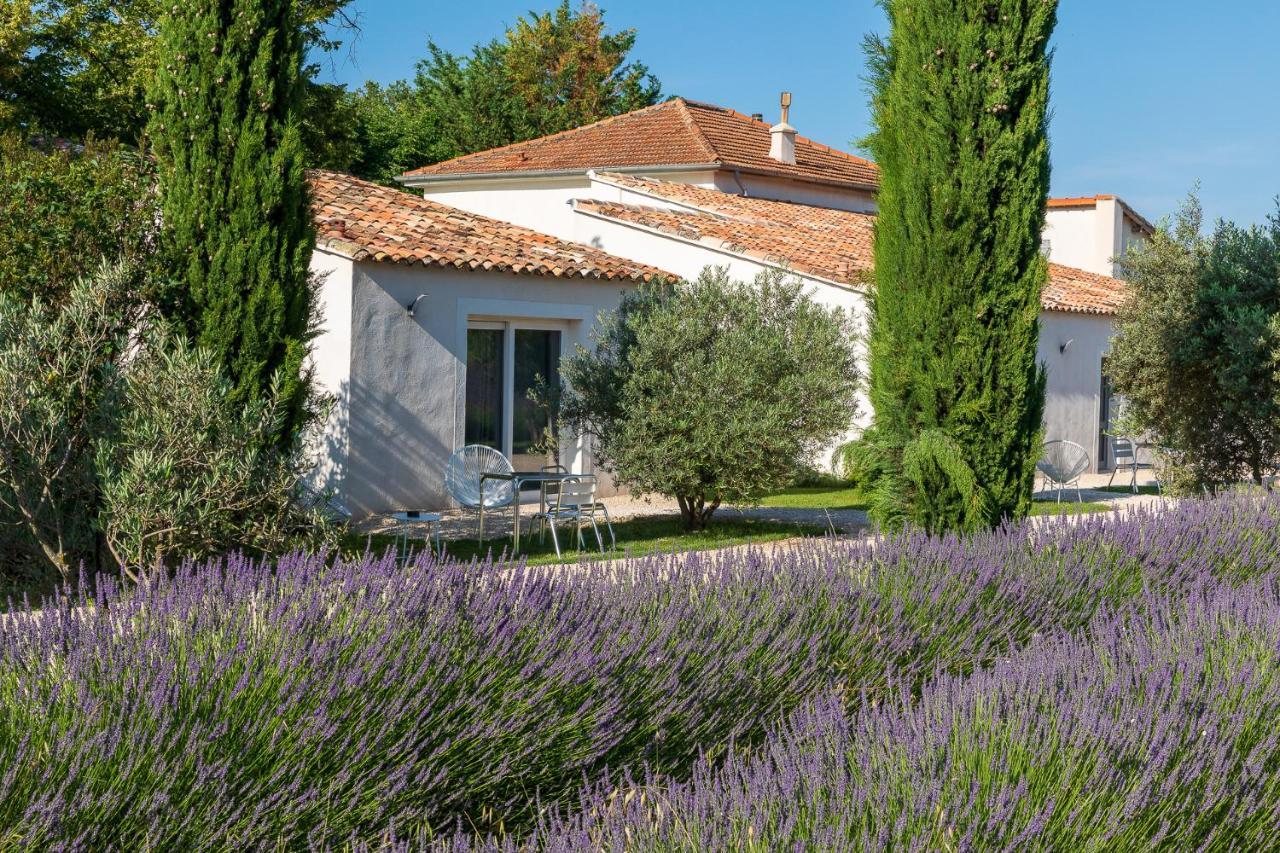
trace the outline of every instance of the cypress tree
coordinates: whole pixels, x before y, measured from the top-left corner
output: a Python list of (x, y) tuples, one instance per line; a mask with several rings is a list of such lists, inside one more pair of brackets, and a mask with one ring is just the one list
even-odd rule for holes
[(879, 215), (875, 243), (876, 264), (869, 331), (870, 389), (875, 422), (855, 455), (869, 486), (873, 517), (888, 524), (910, 521), (932, 531), (978, 529), (1029, 513), (1040, 443), (1045, 371), (1036, 361), (1040, 299), (1048, 268), (1040, 250), (1050, 168), (1047, 129), (1050, 36), (1056, 21), (1057, 0), (883, 0), (891, 28), (887, 41), (872, 37), (867, 44), (872, 69), (873, 131), (866, 144), (880, 167)]
[(176, 276), (171, 309), (197, 346), (212, 350), (234, 387), (233, 399), (243, 403), (265, 396), (278, 376), (286, 416), (278, 440), (288, 443), (303, 422), (309, 387), (303, 369), (311, 307), (308, 268), (314, 237), (308, 202), (302, 146), (303, 38), (296, 0), (191, 0), (170, 5), (160, 20), (161, 58), (151, 94), (150, 136), (156, 157), (162, 201), (164, 247)]

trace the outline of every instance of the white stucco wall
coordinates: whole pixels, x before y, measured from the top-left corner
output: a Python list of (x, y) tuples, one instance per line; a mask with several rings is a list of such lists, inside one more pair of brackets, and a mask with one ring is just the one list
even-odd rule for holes
[(350, 259), (318, 247), (312, 254), (311, 269), (319, 284), (318, 299), (322, 333), (313, 341), (309, 357), (309, 365), (317, 387), (331, 397), (332, 408), (321, 433), (308, 439), (308, 446), (319, 461), (309, 483), (319, 491), (340, 493), (347, 469), (350, 404), (349, 395), (352, 346), (353, 264)]
[(1094, 203), (1068, 207), (1049, 207), (1043, 236), (1050, 244), (1050, 259), (1057, 263), (1113, 277), (1119, 274), (1116, 259), (1122, 257), (1129, 248), (1145, 239), (1143, 228), (1127, 213), (1123, 204), (1117, 199), (1098, 198)]
[[(428, 199), (502, 221), (508, 222), (565, 239), (570, 239), (573, 232), (573, 216), (569, 202), (578, 198), (589, 198), (607, 201), (617, 201), (617, 189), (598, 182), (592, 183), (584, 170), (581, 174), (550, 177), (493, 178), (483, 177), (452, 181), (426, 183), (412, 189), (423, 193)], [(653, 178), (714, 188), (714, 173), (706, 170), (656, 171), (645, 173)]]
[(564, 177), (508, 180), (487, 178), (455, 182), (426, 184), (421, 188), (425, 197), (460, 209), (564, 238), (571, 229), (572, 215), (568, 202), (589, 192), (590, 182), (583, 174)]
[(1112, 327), (1111, 317), (1050, 311), (1041, 312), (1038, 360), (1047, 367), (1046, 396), (1044, 420), (1046, 441), (1061, 439), (1073, 441), (1085, 448), (1090, 458), (1092, 472), (1099, 470), (1099, 443), (1102, 359), (1109, 350)]
[[(449, 505), (442, 477), (450, 454), (464, 444), (466, 339), (467, 320), (562, 321), (562, 354), (589, 343), (588, 335), (599, 312), (615, 308), (629, 284), (417, 267), (363, 261), (354, 265), (352, 326), (354, 345), (350, 373), (349, 455), (342, 495), (356, 514), (407, 508), (435, 509)], [(561, 459), (574, 470), (590, 472), (594, 466), (582, 443), (574, 442)], [(404, 307), (421, 294), (426, 294), (411, 318)]]

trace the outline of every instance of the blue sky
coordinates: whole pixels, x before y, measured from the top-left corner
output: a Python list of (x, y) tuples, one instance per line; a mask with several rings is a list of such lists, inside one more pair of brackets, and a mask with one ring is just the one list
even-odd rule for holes
[[(1280, 63), (1274, 48), (1280, 37), (1280, 4), (1270, 0), (1237, 0), (1208, 4), (1187, 0), (1063, 0), (1055, 40), (1052, 138), (1054, 195), (1119, 194), (1152, 220), (1167, 215), (1198, 180), (1207, 216), (1262, 222), (1280, 191)], [(801, 2), (670, 0), (600, 0), (611, 28), (633, 27), (640, 33), (633, 56), (649, 65), (667, 92), (775, 117), (779, 90), (793, 91), (792, 123), (805, 135), (833, 146), (856, 150), (853, 142), (869, 129), (861, 43), (864, 33), (885, 30), (884, 16), (872, 0), (808, 0)], [(521, 14), (554, 6), (554, 0), (479, 0), (469, 3), (428, 0), (355, 0), (351, 7), (359, 16), (362, 34), (325, 62), (327, 78), (355, 85), (369, 78), (383, 82), (411, 76), (429, 37), (453, 52), (466, 52), (475, 43), (498, 35)]]

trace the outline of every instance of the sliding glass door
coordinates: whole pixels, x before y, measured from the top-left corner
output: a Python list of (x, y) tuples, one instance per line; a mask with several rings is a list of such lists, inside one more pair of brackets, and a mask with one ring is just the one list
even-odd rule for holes
[(514, 352), (512, 398), (513, 413), (511, 459), (517, 470), (533, 470), (554, 461), (556, 443), (549, 393), (557, 389), (561, 341), (561, 332), (557, 330), (515, 328), (514, 333)]
[(550, 394), (558, 386), (563, 330), (544, 324), (540, 327), (515, 323), (475, 322), (467, 330), (465, 438), (467, 444), (477, 443), (496, 448), (508, 456), (517, 470), (536, 470), (543, 465), (558, 461)]
[(467, 334), (465, 441), (466, 445), (481, 444), (506, 452), (503, 440), (504, 408), (504, 368), (505, 330), (501, 328), (469, 328)]

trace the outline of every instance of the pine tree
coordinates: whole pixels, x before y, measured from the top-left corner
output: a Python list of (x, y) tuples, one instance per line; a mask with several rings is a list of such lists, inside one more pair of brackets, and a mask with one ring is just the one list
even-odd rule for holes
[(891, 28), (888, 40), (868, 40), (872, 71), (874, 129), (866, 144), (880, 166), (879, 217), (875, 243), (876, 267), (869, 336), (870, 392), (875, 421), (857, 454), (871, 494), (873, 516), (883, 523), (910, 521), (932, 531), (979, 529), (1029, 512), (1040, 445), (1045, 373), (1036, 360), (1040, 296), (1048, 271), (1040, 250), (1050, 168), (1047, 129), (1050, 36), (1056, 21), (1057, 0), (884, 0)]
[(303, 421), (308, 389), (303, 370), (311, 303), (307, 271), (314, 238), (308, 203), (301, 136), (304, 44), (297, 0), (190, 0), (172, 5), (160, 21), (161, 59), (151, 95), (153, 114), (149, 130), (157, 161), (162, 199), (163, 241), (177, 278), (172, 310), (195, 344), (213, 351), (234, 386), (234, 398), (244, 403), (263, 398), (278, 375), (286, 416), (278, 439), (287, 443)]

